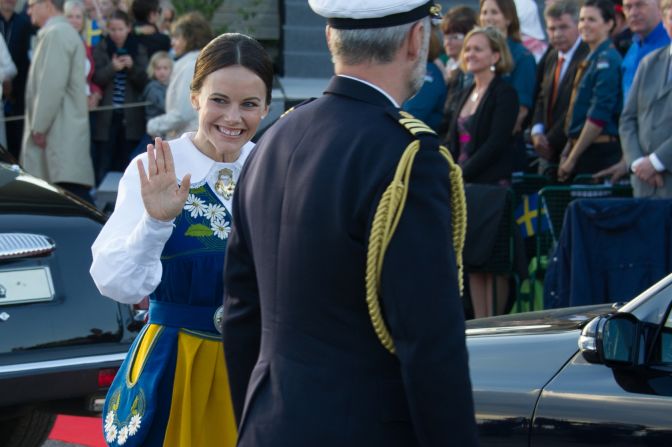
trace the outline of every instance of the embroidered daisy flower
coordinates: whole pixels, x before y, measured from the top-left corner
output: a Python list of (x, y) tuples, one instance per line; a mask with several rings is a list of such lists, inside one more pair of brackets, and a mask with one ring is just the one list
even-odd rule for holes
[(115, 415), (114, 416), (114, 411), (109, 411), (106, 416), (105, 419), (105, 423), (104, 428), (105, 426), (105, 431), (108, 431), (109, 429), (113, 424)]
[(184, 209), (190, 212), (192, 219), (203, 215), (205, 210), (205, 206), (203, 200), (193, 194), (189, 194), (186, 202), (184, 206)]
[(128, 427), (124, 426), (119, 431), (118, 435), (117, 442), (119, 445), (123, 445), (127, 441), (129, 433), (128, 431)]
[(136, 434), (139, 429), (141, 425), (141, 416), (136, 414), (137, 415), (132, 416), (132, 417), (128, 425), (128, 436), (132, 436)]
[(216, 204), (209, 204), (205, 206), (204, 215), (209, 219), (213, 221), (216, 220), (220, 220), (224, 218), (225, 213), (225, 209), (222, 205)]
[(107, 443), (109, 444), (113, 442), (117, 439), (117, 430), (116, 426), (113, 424), (109, 426), (111, 427), (105, 429), (106, 439)]
[(211, 222), (211, 228), (214, 234), (218, 237), (223, 240), (228, 238), (231, 231), (230, 223), (223, 219), (213, 219)]

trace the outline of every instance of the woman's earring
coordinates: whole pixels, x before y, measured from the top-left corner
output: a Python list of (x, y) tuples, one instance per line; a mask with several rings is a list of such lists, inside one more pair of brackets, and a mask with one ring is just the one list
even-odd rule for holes
[(490, 70), (491, 72), (495, 72), (496, 70), (496, 68), (494, 64), (490, 66)]

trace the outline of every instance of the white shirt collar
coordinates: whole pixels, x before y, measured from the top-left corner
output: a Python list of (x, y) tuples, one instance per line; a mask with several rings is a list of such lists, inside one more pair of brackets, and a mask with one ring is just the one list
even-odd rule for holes
[(234, 162), (230, 163), (218, 162), (212, 159), (200, 151), (193, 142), (196, 132), (186, 132), (179, 139), (174, 140), (175, 144), (171, 146), (175, 163), (176, 176), (181, 179), (186, 173), (191, 173), (192, 183), (205, 178), (212, 169), (213, 165), (222, 166), (228, 165), (234, 167), (234, 172), (240, 171), (248, 155), (254, 147), (254, 143), (248, 142), (242, 147), (238, 159)]
[(381, 93), (389, 99), (396, 108), (400, 108), (399, 104), (395, 101), (395, 99), (384, 90), (378, 86), (367, 81), (352, 76), (340, 74), (338, 76), (354, 80), (365, 84), (373, 88)]
[(572, 58), (578, 47), (581, 43), (581, 39), (579, 36), (575, 42), (573, 46), (565, 53), (558, 51), (559, 57), (563, 57), (565, 61), (571, 61)]

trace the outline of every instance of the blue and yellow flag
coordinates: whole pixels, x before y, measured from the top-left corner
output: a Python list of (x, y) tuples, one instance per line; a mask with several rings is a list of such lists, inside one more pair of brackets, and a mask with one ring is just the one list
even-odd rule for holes
[[(537, 231), (544, 232), (548, 231), (550, 227), (548, 213), (545, 206), (540, 206), (540, 198), (538, 193), (534, 193), (529, 195), (523, 195), (520, 205), (516, 209), (514, 215), (517, 224), (521, 232), (524, 237), (530, 237), (535, 235)], [(538, 221), (540, 211), (541, 209), (541, 222)]]

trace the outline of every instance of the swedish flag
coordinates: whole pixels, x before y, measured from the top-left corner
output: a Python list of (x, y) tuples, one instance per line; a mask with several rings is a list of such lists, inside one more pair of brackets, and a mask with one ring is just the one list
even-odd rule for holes
[[(550, 227), (549, 222), (548, 213), (545, 206), (540, 204), (540, 198), (538, 193), (534, 193), (530, 195), (523, 195), (520, 205), (515, 210), (514, 216), (521, 232), (524, 237), (533, 237), (538, 229), (542, 232), (548, 231)], [(541, 222), (538, 222), (540, 211), (541, 213)]]

